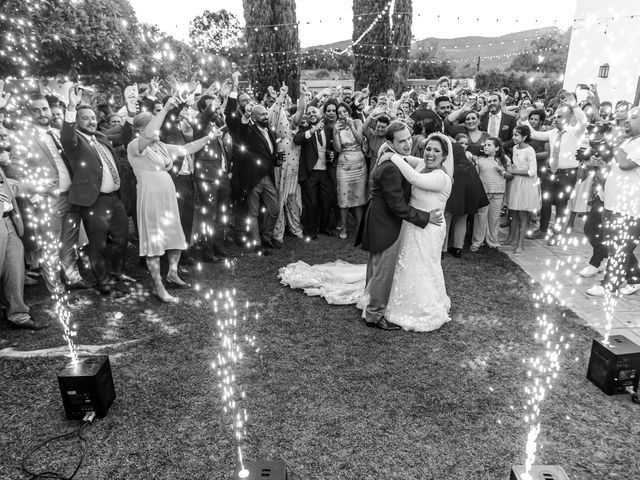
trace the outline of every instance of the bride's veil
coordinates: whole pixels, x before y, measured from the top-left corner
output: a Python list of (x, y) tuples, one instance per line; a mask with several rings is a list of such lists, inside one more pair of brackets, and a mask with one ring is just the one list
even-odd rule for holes
[(448, 136), (441, 133), (431, 133), (427, 138), (427, 143), (431, 138), (437, 137), (443, 140), (447, 146), (448, 153), (442, 165), (445, 172), (453, 181), (454, 164), (453, 155), (453, 147), (451, 139)]

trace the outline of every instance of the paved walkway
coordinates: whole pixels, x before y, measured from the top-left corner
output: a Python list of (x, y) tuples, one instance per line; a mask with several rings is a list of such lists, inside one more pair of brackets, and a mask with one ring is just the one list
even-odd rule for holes
[[(586, 266), (591, 255), (591, 247), (582, 233), (577, 233), (573, 238), (573, 245), (569, 245), (549, 247), (544, 240), (525, 240), (524, 255), (514, 256), (512, 247), (504, 247), (500, 248), (533, 279), (542, 285), (549, 284), (549, 272), (556, 270), (559, 261), (565, 260), (565, 265), (556, 271), (556, 277), (563, 287), (559, 294), (554, 295), (559, 301), (572, 310), (589, 325), (601, 334), (605, 332), (606, 320), (603, 306), (605, 297), (591, 297), (585, 291), (603, 278), (604, 274), (600, 273), (594, 277), (584, 279), (577, 272)], [(614, 317), (611, 335), (623, 335), (640, 346), (640, 291), (631, 295), (618, 297)], [(582, 232), (582, 223), (578, 220), (576, 224), (576, 232)]]

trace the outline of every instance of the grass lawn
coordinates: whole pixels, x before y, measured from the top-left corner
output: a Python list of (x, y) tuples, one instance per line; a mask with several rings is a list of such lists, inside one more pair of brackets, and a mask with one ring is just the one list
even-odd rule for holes
[[(236, 380), (246, 393), (249, 418), (244, 453), (247, 460), (285, 459), (291, 480), (508, 479), (511, 464), (524, 464), (527, 428), (523, 420), (528, 366), (522, 361), (544, 353), (544, 344), (535, 341), (536, 313), (531, 297), (536, 286), (502, 253), (484, 250), (455, 259), (449, 256), (442, 262), (452, 303), (452, 321), (433, 333), (385, 332), (364, 327), (354, 306), (332, 306), (278, 284), (277, 269), (295, 260), (319, 263), (339, 259), (365, 263), (366, 254), (351, 247), (351, 242), (323, 237), (310, 245), (287, 237), (285, 248), (268, 257), (240, 256), (234, 268), (206, 264), (196, 277), (208, 289), (237, 288), (236, 299), (250, 302), (248, 313), (261, 315), (240, 325), (239, 333), (255, 335), (259, 353), (247, 349)], [(117, 300), (104, 299), (91, 292), (82, 293), (74, 309), (79, 344), (108, 344), (137, 339), (142, 341), (109, 350), (117, 397), (108, 415), (87, 428), (88, 450), (76, 479), (231, 479), (238, 458), (228, 416), (224, 415), (215, 373), (210, 365), (221, 348), (210, 303), (197, 291), (178, 292), (183, 302), (178, 306), (163, 306), (147, 294), (150, 281), (132, 257), (130, 272), (142, 282), (133, 295)], [(565, 468), (571, 480), (638, 479), (640, 474), (638, 454), (640, 411), (626, 396), (607, 397), (585, 378), (594, 331), (582, 325), (572, 313), (549, 308), (564, 335), (575, 334), (570, 349), (563, 354), (560, 374), (543, 404), (538, 464), (559, 464)], [(73, 429), (78, 423), (65, 420), (56, 375), (68, 361), (63, 357), (0, 360), (0, 479), (23, 479), (19, 464), (25, 452), (39, 440)], [(77, 442), (55, 443), (36, 457), (36, 465), (70, 473), (77, 454)], [(5, 334), (26, 350), (63, 345), (61, 329), (58, 325), (39, 333), (11, 330)], [(36, 315), (46, 315), (46, 301), (33, 308)]]

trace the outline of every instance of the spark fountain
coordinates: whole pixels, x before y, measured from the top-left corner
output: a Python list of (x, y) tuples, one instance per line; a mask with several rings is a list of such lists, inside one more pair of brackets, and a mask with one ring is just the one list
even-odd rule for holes
[[(238, 365), (244, 357), (242, 346), (242, 339), (256, 353), (260, 353), (260, 348), (256, 347), (255, 336), (241, 336), (238, 331), (239, 325), (247, 320), (247, 315), (239, 316), (235, 289), (227, 289), (216, 294), (210, 290), (204, 297), (212, 301), (221, 349), (211, 366), (218, 378), (218, 384), (224, 405), (222, 411), (232, 419), (230, 426), (237, 444), (238, 462), (234, 478), (246, 480), (287, 480), (286, 465), (283, 461), (255, 462), (245, 462), (243, 454), (243, 441), (246, 435), (247, 411), (245, 406), (246, 398), (246, 393), (237, 387)], [(245, 302), (244, 307), (246, 311), (249, 307), (249, 302)], [(253, 317), (256, 321), (260, 316), (256, 313)]]

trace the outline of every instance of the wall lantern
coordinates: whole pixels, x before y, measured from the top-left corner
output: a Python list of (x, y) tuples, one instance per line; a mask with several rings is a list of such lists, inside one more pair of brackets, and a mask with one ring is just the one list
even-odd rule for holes
[(607, 62), (599, 67), (598, 77), (601, 78), (607, 78), (609, 74), (609, 65)]

